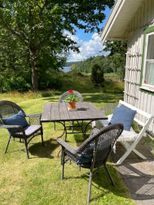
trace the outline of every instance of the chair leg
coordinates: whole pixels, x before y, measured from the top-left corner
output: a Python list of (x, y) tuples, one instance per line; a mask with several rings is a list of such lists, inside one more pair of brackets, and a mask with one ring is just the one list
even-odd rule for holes
[(110, 180), (112, 185), (114, 186), (115, 185), (113, 180), (110, 174), (108, 169), (107, 168), (106, 164), (104, 164), (104, 167), (108, 177), (109, 177)]
[(93, 173), (91, 168), (90, 170), (89, 179), (88, 190), (87, 201), (87, 205), (89, 205), (91, 197), (91, 189), (92, 177)]
[(41, 126), (41, 137), (42, 145), (44, 145), (43, 134), (43, 128)]
[(64, 141), (67, 141), (67, 132), (66, 123), (65, 122), (63, 123), (65, 136), (64, 137)]
[(12, 136), (10, 136), (6, 146), (5, 152), (6, 154), (10, 143), (11, 137)]
[[(143, 160), (147, 159), (144, 155), (134, 148), (132, 151), (138, 156), (143, 159), (145, 159)], [(123, 142), (121, 143), (125, 148), (126, 150), (130, 150), (129, 149), (131, 145), (132, 144), (130, 144), (127, 142)]]
[(56, 123), (54, 121), (54, 130), (56, 130)]
[(29, 160), (30, 156), (29, 158), (29, 153), (28, 146), (27, 139), (24, 139), (26, 151), (27, 157)]
[(65, 157), (64, 148), (62, 148), (61, 159), (62, 170), (61, 177), (62, 181), (64, 178), (64, 171), (65, 161)]

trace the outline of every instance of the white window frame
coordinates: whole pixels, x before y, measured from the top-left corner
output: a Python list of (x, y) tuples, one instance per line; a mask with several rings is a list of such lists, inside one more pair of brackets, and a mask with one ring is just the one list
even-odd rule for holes
[(154, 92), (154, 85), (148, 84), (143, 81), (145, 81), (146, 67), (146, 63), (149, 62), (154, 62), (154, 59), (147, 59), (148, 43), (149, 36), (154, 35), (154, 31), (150, 32), (145, 34), (144, 49), (143, 62), (142, 79), (141, 88)]

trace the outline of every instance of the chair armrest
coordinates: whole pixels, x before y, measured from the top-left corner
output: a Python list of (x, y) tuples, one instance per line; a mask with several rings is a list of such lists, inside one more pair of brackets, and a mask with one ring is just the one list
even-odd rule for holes
[(67, 143), (60, 138), (58, 138), (57, 141), (62, 147), (66, 149), (66, 151), (70, 152), (71, 154), (76, 155), (77, 152), (76, 149), (75, 149), (72, 147)]
[(19, 125), (8, 125), (2, 124), (4, 125), (0, 125), (0, 128), (12, 129), (10, 128), (15, 129), (22, 129), (23, 131), (23, 127)]
[(17, 133), (24, 133), (24, 128), (22, 126), (18, 125), (8, 125), (2, 124), (4, 125), (0, 125), (0, 128), (4, 128), (8, 130), (11, 134), (11, 135)]

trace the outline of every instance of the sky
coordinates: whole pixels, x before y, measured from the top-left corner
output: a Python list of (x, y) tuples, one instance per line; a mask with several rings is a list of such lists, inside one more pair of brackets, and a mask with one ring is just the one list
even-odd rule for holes
[[(71, 35), (70, 33), (66, 33), (71, 37), (71, 39), (75, 41), (79, 47), (80, 52), (79, 53), (71, 51), (70, 52), (67, 59), (68, 62), (79, 61), (85, 60), (88, 58), (95, 56), (101, 55), (105, 55), (106, 54), (103, 50), (103, 46), (99, 35), (98, 33), (84, 33), (84, 31), (79, 29), (77, 29), (76, 35)], [(108, 8), (106, 8), (105, 13), (106, 17), (102, 24), (100, 24), (100, 28), (103, 28), (110, 14), (110, 9)]]

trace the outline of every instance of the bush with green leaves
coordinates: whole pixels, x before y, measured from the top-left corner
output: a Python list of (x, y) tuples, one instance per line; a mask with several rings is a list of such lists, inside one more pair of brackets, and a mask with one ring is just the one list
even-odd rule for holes
[(40, 90), (51, 89), (59, 89), (63, 86), (62, 73), (55, 70), (55, 71), (51, 69), (51, 70), (46, 71), (44, 72), (40, 72), (39, 75), (39, 88)]
[(91, 79), (92, 81), (95, 86), (105, 86), (103, 85), (104, 81), (104, 71), (102, 67), (97, 64), (95, 64), (92, 66)]

